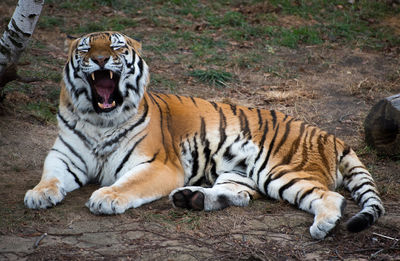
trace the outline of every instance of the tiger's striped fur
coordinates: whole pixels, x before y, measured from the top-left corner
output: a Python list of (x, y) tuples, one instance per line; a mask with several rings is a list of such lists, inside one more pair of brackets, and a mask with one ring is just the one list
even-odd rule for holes
[(58, 116), (59, 134), (45, 161), (41, 182), (25, 194), (25, 206), (36, 209), (50, 207), (60, 202), (67, 193), (91, 182), (97, 182), (104, 186), (92, 194), (87, 204), (90, 211), (96, 214), (116, 214), (168, 195), (175, 206), (200, 210), (218, 210), (232, 205), (247, 206), (250, 200), (264, 195), (281, 200), (285, 200), (314, 215), (314, 222), (310, 229), (312, 238), (322, 239), (333, 229), (342, 216), (345, 203), (344, 197), (333, 191), (343, 183), (362, 210), (347, 223), (349, 231), (359, 231), (372, 225), (385, 211), (376, 186), (370, 174), (351, 149), (341, 140), (317, 128), (276, 111), (270, 111), (212, 102), (196, 98), (145, 92), (149, 79), (148, 67), (140, 54), (140, 43), (122, 34), (115, 32), (103, 32), (86, 35), (72, 42), (69, 52), (69, 58), (64, 69)]

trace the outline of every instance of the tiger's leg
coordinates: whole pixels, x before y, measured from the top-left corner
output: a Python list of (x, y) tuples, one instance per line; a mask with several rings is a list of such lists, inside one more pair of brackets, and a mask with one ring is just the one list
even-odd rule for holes
[(39, 183), (32, 189), (27, 191), (24, 198), (24, 202), (27, 207), (33, 209), (38, 209), (47, 208), (55, 205), (62, 201), (66, 194), (67, 193), (76, 189), (84, 185), (89, 181), (86, 172), (87, 168), (86, 164), (82, 158), (70, 152), (68, 148), (62, 145), (60, 141), (58, 140), (53, 148), (49, 153), (46, 158), (41, 179)]
[(172, 190), (183, 185), (184, 181), (184, 177), (183, 170), (178, 168), (171, 163), (164, 164), (164, 162), (152, 161), (154, 162), (141, 164), (133, 168), (116, 181), (113, 185), (101, 188), (93, 192), (86, 205), (93, 214), (119, 214), (124, 212), (131, 207), (135, 208), (147, 203), (168, 195)]
[(234, 173), (224, 173), (219, 176), (212, 188), (206, 188), (198, 186), (189, 186), (176, 189), (170, 193), (170, 199), (174, 206), (184, 208), (209, 211), (214, 210), (219, 210), (231, 206), (247, 206), (251, 199), (261, 197), (256, 188), (256, 184), (250, 179)]
[(301, 209), (315, 215), (313, 224), (310, 228), (310, 233), (313, 238), (318, 239), (323, 239), (336, 225), (342, 216), (346, 202), (344, 197), (338, 193), (328, 190), (328, 188), (316, 179), (312, 177), (308, 174), (303, 172), (296, 172), (292, 173), (287, 173), (279, 178), (268, 177), (260, 189), (271, 197), (277, 199), (282, 199), (297, 206)]

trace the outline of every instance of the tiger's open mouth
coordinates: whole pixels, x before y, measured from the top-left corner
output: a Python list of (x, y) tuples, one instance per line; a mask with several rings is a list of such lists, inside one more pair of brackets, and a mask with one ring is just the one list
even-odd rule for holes
[(94, 108), (97, 112), (110, 112), (122, 103), (122, 97), (118, 89), (118, 84), (120, 75), (110, 70), (98, 70), (88, 75), (88, 80), (91, 86), (93, 96), (92, 101)]

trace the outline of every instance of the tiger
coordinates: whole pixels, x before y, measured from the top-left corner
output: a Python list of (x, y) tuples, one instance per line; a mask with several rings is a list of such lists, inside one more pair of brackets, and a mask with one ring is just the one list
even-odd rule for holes
[(288, 202), (313, 215), (314, 219), (309, 231), (312, 238), (320, 240), (325, 238), (343, 217), (346, 199), (334, 189), (343, 185), (362, 209), (347, 221), (347, 229), (351, 232), (358, 232), (372, 226), (385, 211), (374, 179), (350, 146), (335, 136), (312, 125), (275, 110), (268, 110), (215, 102), (199, 98), (146, 91), (150, 78), (149, 68), (143, 58), (140, 41), (119, 32), (106, 31), (87, 34), (71, 41), (61, 83), (60, 99), (57, 117), (59, 132), (54, 144), (46, 157), (40, 182), (25, 194), (24, 203), (30, 209), (40, 209), (49, 208), (61, 202), (68, 193), (90, 183), (97, 183), (101, 186), (92, 193), (86, 205), (92, 214), (120, 214), (131, 208), (135, 208), (167, 196), (174, 207), (207, 211), (220, 210), (230, 206), (248, 206), (251, 201), (265, 197)]

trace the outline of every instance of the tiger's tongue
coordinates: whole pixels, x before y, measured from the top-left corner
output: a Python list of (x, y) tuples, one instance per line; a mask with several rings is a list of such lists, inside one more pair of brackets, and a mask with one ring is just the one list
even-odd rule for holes
[(115, 88), (115, 85), (113, 80), (109, 79), (102, 79), (98, 81), (97, 80), (94, 86), (98, 95), (102, 97), (103, 100), (102, 103), (104, 106), (109, 107), (111, 106), (112, 100), (110, 100), (110, 97), (113, 92)]

